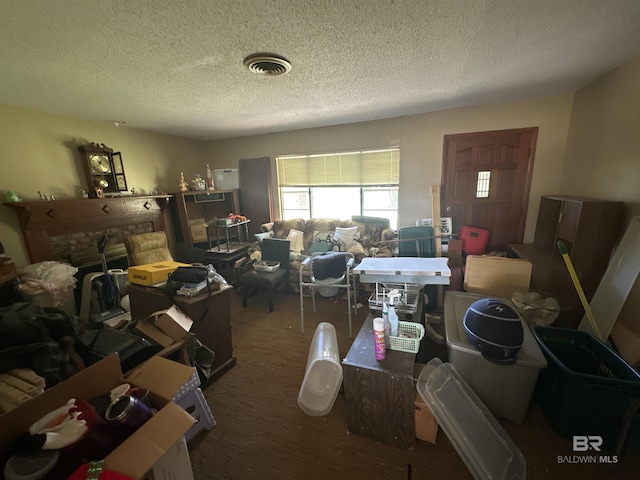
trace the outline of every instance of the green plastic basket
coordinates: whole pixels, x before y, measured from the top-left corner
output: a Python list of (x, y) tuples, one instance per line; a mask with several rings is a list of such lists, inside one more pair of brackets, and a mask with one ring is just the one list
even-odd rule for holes
[(425, 330), (421, 324), (414, 322), (410, 322), (398, 321), (398, 336), (389, 336), (389, 348), (392, 350), (401, 351), (411, 353), (418, 353), (420, 342), (424, 336)]

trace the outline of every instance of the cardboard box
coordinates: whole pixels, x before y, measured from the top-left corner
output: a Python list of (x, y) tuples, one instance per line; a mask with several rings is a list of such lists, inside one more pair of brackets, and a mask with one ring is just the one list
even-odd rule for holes
[(193, 375), (193, 368), (172, 361), (161, 357), (153, 357), (124, 379), (118, 355), (112, 354), (103, 360), (85, 369), (4, 415), (0, 417), (0, 449), (5, 448), (7, 444), (26, 432), (31, 425), (46, 414), (66, 403), (69, 398), (89, 400), (100, 395), (108, 394), (113, 388), (124, 383), (148, 389), (153, 393), (159, 407), (157, 413), (104, 458), (106, 468), (137, 479), (143, 478), (166, 453), (170, 451), (195, 422), (194, 418), (170, 399), (178, 387), (188, 381)]
[(425, 403), (420, 395), (416, 390), (415, 395), (415, 416), (416, 438), (425, 441), (435, 444), (438, 430), (438, 424), (429, 407)]
[(466, 260), (466, 265), (464, 279), (464, 288), (467, 292), (500, 297), (510, 299), (515, 291), (519, 291), (525, 293), (529, 291), (532, 268), (532, 264), (528, 260), (493, 256), (479, 256), (469, 255)]
[(204, 242), (208, 241), (207, 228), (204, 218), (197, 218), (199, 219), (188, 220), (188, 223), (190, 231), (192, 242)]
[(429, 442), (435, 444), (438, 430), (438, 424), (429, 407), (424, 401), (417, 390), (417, 380), (425, 364), (415, 363), (413, 374), (415, 397), (414, 404), (416, 437), (417, 439)]
[(143, 480), (194, 480), (187, 444), (184, 436), (153, 466), (153, 468), (144, 476)]
[(194, 322), (176, 306), (172, 305), (169, 309), (156, 312), (138, 323), (136, 329), (146, 337), (166, 348), (184, 337), (189, 331)]
[(191, 266), (191, 265), (173, 261), (165, 261), (148, 264), (132, 266), (128, 268), (128, 278), (129, 282), (141, 285), (147, 285), (156, 284), (167, 280), (168, 276), (180, 266)]

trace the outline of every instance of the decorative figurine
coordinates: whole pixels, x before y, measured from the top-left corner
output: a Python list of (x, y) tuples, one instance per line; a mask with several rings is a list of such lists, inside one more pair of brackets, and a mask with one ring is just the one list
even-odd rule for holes
[(206, 174), (206, 180), (207, 190), (209, 191), (213, 191), (215, 190), (213, 177), (212, 173), (208, 164), (207, 163)]
[(189, 187), (184, 178), (184, 175), (182, 171), (180, 177), (179, 190), (183, 192), (190, 190), (189, 189)]
[(37, 192), (40, 200), (48, 200), (47, 196), (45, 194), (40, 191)]

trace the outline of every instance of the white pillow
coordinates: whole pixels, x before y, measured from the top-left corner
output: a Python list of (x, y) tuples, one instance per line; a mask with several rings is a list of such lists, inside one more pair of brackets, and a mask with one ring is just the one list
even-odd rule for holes
[(357, 226), (345, 228), (343, 227), (336, 227), (334, 238), (341, 242), (341, 251), (347, 251), (351, 246), (357, 233)]
[(295, 229), (291, 229), (286, 239), (290, 240), (290, 250), (295, 253), (299, 253), (300, 251), (304, 249), (304, 245), (303, 240), (304, 233)]
[(259, 243), (262, 243), (263, 239), (266, 238), (272, 238), (273, 236), (273, 231), (269, 231), (267, 232), (254, 234), (255, 237)]

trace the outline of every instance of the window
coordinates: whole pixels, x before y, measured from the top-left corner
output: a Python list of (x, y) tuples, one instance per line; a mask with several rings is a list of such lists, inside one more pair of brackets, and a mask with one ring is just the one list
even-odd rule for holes
[(489, 198), (490, 181), (491, 171), (479, 171), (477, 177), (476, 198)]
[(282, 156), (276, 158), (280, 193), (281, 211), (283, 219), (301, 218), (349, 218), (353, 215), (362, 215), (389, 218), (391, 227), (397, 228), (397, 216), (399, 173), (399, 148), (314, 155)]

